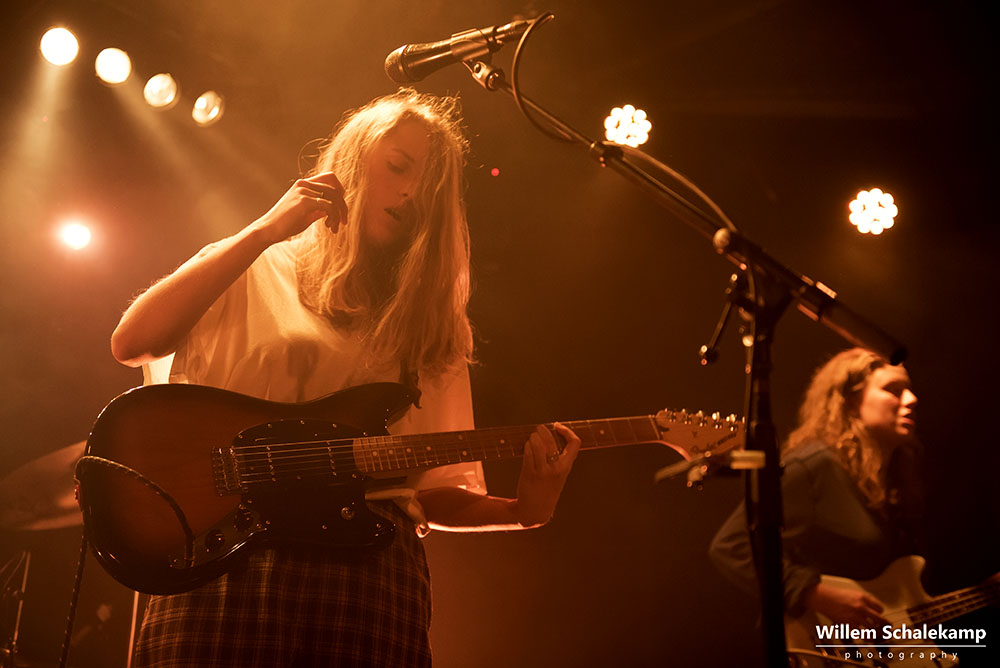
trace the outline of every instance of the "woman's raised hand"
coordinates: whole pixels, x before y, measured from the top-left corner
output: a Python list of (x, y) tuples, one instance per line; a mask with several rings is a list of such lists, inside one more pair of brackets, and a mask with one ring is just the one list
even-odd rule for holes
[(273, 244), (284, 240), (301, 232), (314, 222), (325, 217), (327, 227), (336, 232), (340, 225), (346, 222), (348, 213), (345, 201), (343, 187), (333, 172), (325, 172), (307, 178), (299, 179), (288, 189), (269, 211), (255, 222), (266, 234), (267, 241)]

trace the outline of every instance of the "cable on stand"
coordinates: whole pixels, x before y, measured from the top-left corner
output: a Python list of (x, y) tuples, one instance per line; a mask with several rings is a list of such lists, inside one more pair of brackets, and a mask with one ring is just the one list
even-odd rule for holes
[(59, 663), (59, 668), (66, 668), (70, 649), (72, 634), (82, 581), (87, 552), (89, 544), (85, 531), (81, 537), (81, 543), (76, 574), (69, 607), (66, 626), (61, 651)]

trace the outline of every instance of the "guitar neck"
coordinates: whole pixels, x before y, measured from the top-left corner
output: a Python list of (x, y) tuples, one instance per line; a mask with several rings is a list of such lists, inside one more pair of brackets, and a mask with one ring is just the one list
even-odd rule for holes
[(943, 595), (937, 596), (924, 603), (908, 608), (907, 612), (914, 623), (937, 624), (973, 612), (989, 605), (1000, 603), (1000, 572), (982, 584), (954, 591)]
[[(236, 493), (248, 486), (358, 473), (378, 478), (403, 477), (413, 472), (446, 465), (479, 461), (498, 461), (523, 457), (525, 445), (536, 426), (518, 426), (426, 434), (388, 435), (325, 439), (317, 433), (316, 438), (306, 441), (251, 434), (246, 443), (213, 450), (213, 464), (218, 494)], [(700, 412), (662, 410), (655, 415), (565, 422), (581, 439), (581, 449), (588, 450), (643, 443), (663, 443), (687, 458), (700, 454), (707, 456), (743, 445), (744, 424), (733, 415), (722, 417), (716, 413), (708, 416)]]
[[(483, 461), (496, 461), (523, 457), (525, 444), (534, 430), (534, 426), (488, 428), (475, 430), (412, 435), (364, 437), (354, 440), (354, 454), (358, 468), (366, 473), (402, 472), (464, 462)], [(586, 450), (660, 441), (661, 437), (653, 416), (635, 417), (564, 422), (581, 438), (581, 449)]]

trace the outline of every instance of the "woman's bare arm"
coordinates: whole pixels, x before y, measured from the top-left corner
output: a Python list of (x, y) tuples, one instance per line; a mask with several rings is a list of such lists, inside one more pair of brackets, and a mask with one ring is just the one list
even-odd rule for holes
[(215, 301), (254, 261), (269, 246), (300, 232), (313, 222), (325, 216), (332, 230), (348, 218), (342, 187), (334, 175), (328, 172), (310, 178), (298, 180), (267, 213), (236, 234), (207, 247), (168, 276), (156, 283), (137, 298), (124, 313), (111, 338), (112, 353), (119, 362), (131, 366), (137, 366), (170, 354)]

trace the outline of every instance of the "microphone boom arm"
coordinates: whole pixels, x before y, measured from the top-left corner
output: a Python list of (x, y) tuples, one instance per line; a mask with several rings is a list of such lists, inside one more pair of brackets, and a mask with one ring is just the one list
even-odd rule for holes
[[(521, 102), (557, 132), (569, 140), (587, 147), (589, 154), (603, 166), (613, 169), (642, 190), (687, 225), (712, 242), (716, 251), (744, 270), (749, 266), (763, 272), (783, 286), (795, 301), (800, 311), (829, 328), (853, 345), (864, 347), (879, 353), (896, 365), (906, 358), (906, 348), (895, 338), (839, 301), (835, 292), (827, 286), (789, 268), (737, 231), (721, 226), (700, 208), (637, 164), (628, 161), (621, 146), (593, 140), (541, 107), (530, 98), (520, 94)], [(487, 90), (504, 92), (513, 96), (513, 91), (502, 70), (482, 61), (464, 62), (475, 80)]]
[[(798, 301), (798, 308), (854, 344), (870, 348), (897, 364), (905, 358), (906, 350), (897, 340), (841, 303), (831, 289), (789, 269), (743, 235), (720, 214), (724, 227), (645, 169), (625, 159), (625, 151), (617, 145), (592, 140), (537, 105), (512, 87), (501, 71), (481, 61), (464, 62), (478, 83), (490, 91), (502, 90), (513, 96), (522, 112), (528, 107), (563, 139), (582, 144), (601, 165), (615, 170), (688, 225), (711, 241), (716, 252), (724, 255), (746, 273), (753, 294), (749, 294), (751, 345), (747, 372), (746, 415), (748, 426), (745, 450), (756, 452), (753, 468), (746, 473), (747, 526), (750, 532), (761, 597), (762, 630), (766, 666), (788, 665), (784, 627), (781, 466), (776, 434), (771, 415), (770, 375), (772, 367), (771, 351), (775, 327), (789, 301)], [(701, 467), (697, 462), (680, 466), (695, 475), (691, 481), (697, 483)], [(649, 157), (646, 161), (668, 171)], [(531, 122), (547, 133), (551, 134), (530, 117)], [(662, 473), (669, 475), (675, 472), (672, 468)]]

